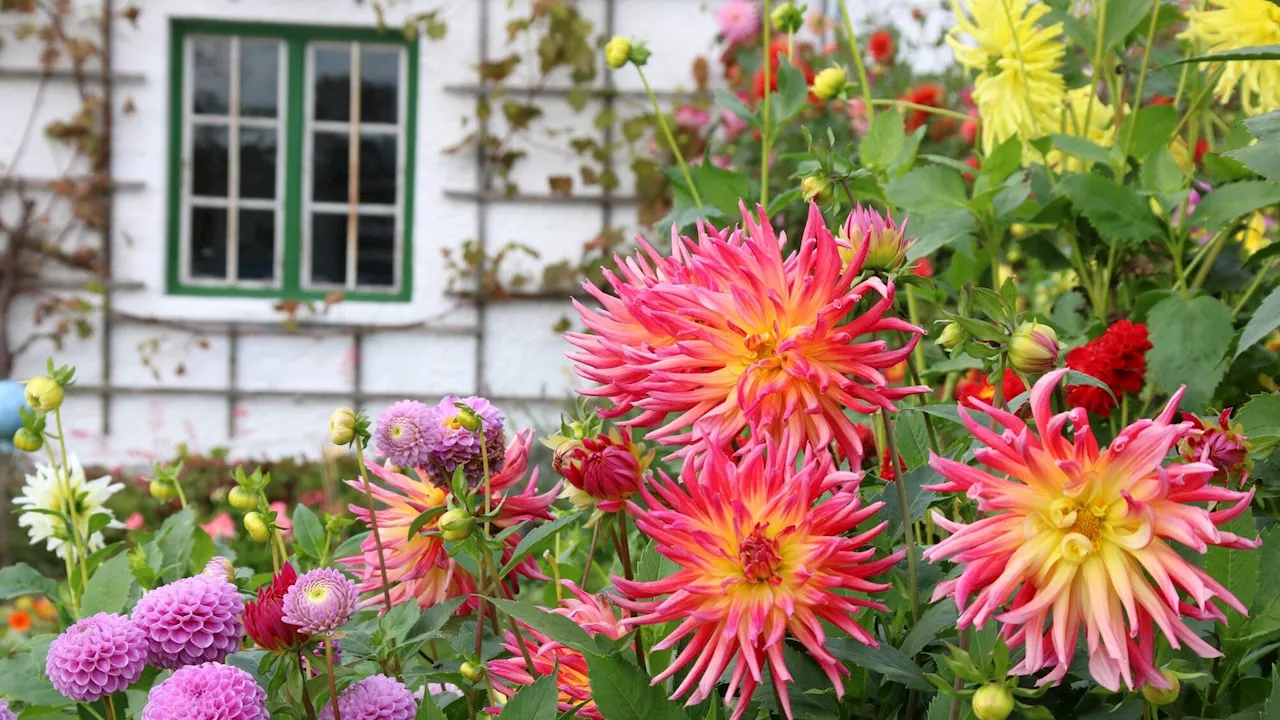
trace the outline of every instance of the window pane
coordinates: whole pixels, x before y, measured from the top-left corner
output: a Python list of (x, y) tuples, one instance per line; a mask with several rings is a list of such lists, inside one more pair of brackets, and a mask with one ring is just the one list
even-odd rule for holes
[(358, 221), (357, 280), (359, 286), (381, 286), (388, 287), (394, 285), (394, 263), (395, 259), (394, 228), (395, 222), (393, 218), (384, 216), (361, 216)]
[(277, 133), (274, 129), (251, 128), (240, 128), (240, 196), (247, 198), (274, 199), (277, 183), (276, 165), (277, 151)]
[(198, 196), (213, 197), (226, 197), (228, 189), (228, 131), (226, 127), (194, 125), (192, 130), (193, 182), (193, 194)]
[(240, 115), (248, 117), (264, 117), (273, 118), (277, 116), (280, 43), (276, 41), (243, 39), (240, 43), (241, 102)]
[(311, 279), (313, 284), (331, 284), (342, 285), (346, 283), (347, 255), (347, 216), (329, 213), (314, 213), (312, 221), (311, 244)]
[(349, 139), (347, 134), (316, 132), (313, 139), (313, 200), (323, 202), (348, 202), (349, 165)]
[(244, 280), (269, 280), (274, 277), (275, 233), (275, 215), (273, 211), (255, 210), (239, 210), (238, 264), (238, 278)]
[(313, 52), (315, 72), (314, 109), (313, 117), (319, 120), (348, 121), (350, 113), (350, 49), (346, 47), (314, 47)]
[(393, 124), (397, 122), (399, 62), (399, 51), (390, 49), (362, 48), (361, 55), (361, 122), (372, 122)]
[(191, 76), (194, 80), (193, 111), (198, 114), (228, 115), (230, 91), (230, 40), (224, 39), (197, 38), (192, 40), (192, 61)]
[(367, 134), (361, 136), (360, 159), (360, 185), (359, 192), (360, 202), (391, 205), (396, 202), (396, 149), (397, 139), (395, 135)]
[(226, 278), (227, 226), (225, 209), (214, 208), (192, 207), (191, 212), (191, 221), (190, 276), (197, 278), (215, 278), (222, 279)]

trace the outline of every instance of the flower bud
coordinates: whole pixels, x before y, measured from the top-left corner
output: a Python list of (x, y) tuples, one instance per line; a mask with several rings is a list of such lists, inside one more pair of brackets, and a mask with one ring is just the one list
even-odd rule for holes
[(775, 30), (784, 33), (795, 33), (803, 27), (804, 19), (802, 11), (791, 2), (784, 2), (778, 6), (771, 12), (770, 19)]
[(974, 715), (981, 720), (1004, 720), (1010, 716), (1014, 708), (1014, 698), (1007, 686), (1002, 683), (992, 682), (978, 689), (972, 699), (972, 707)]
[(163, 502), (168, 502), (177, 496), (177, 488), (173, 483), (167, 480), (156, 479), (151, 481), (149, 487), (149, 491), (152, 497)]
[(441, 515), (438, 522), (438, 526), (444, 539), (452, 541), (459, 541), (464, 540), (470, 535), (475, 523), (475, 518), (465, 510), (460, 508), (447, 511)]
[(963, 344), (966, 339), (966, 335), (959, 323), (953, 322), (949, 322), (943, 329), (935, 343), (947, 350), (953, 350)]
[(581, 508), (595, 506), (605, 512), (617, 512), (624, 508), (628, 499), (639, 490), (653, 453), (644, 453), (643, 449), (634, 443), (628, 431), (619, 432), (616, 428), (593, 438), (584, 438), (562, 465), (563, 475), (569, 484), (562, 495)]
[(31, 453), (38, 451), (43, 447), (43, 439), (41, 435), (25, 427), (17, 430), (13, 439), (13, 443), (16, 448), (24, 452)]
[(818, 73), (814, 79), (811, 88), (812, 93), (820, 100), (829, 100), (837, 95), (846, 83), (846, 76), (844, 70), (838, 66), (825, 69)]
[(910, 241), (905, 235), (904, 226), (897, 226), (891, 217), (885, 217), (872, 209), (859, 206), (852, 211), (841, 229), (841, 241), (848, 246), (840, 251), (847, 264), (856, 255), (864, 244), (870, 244), (862, 269), (892, 272), (903, 266)]
[(582, 439), (568, 438), (561, 441), (554, 449), (552, 463), (554, 471), (559, 475), (563, 477), (575, 451), (583, 446)]
[(258, 498), (256, 494), (249, 491), (238, 485), (231, 489), (228, 495), (228, 501), (231, 506), (237, 509), (244, 511), (252, 510), (258, 507)]
[(269, 540), (271, 534), (270, 529), (261, 513), (255, 511), (246, 514), (243, 520), (244, 527), (252, 539), (257, 542), (265, 542)]
[(1058, 364), (1059, 346), (1056, 332), (1050, 327), (1039, 323), (1025, 322), (1015, 330), (1009, 344), (1009, 364), (1017, 372), (1027, 374), (1041, 374), (1054, 368)]
[(831, 199), (833, 190), (831, 181), (824, 175), (811, 175), (803, 179), (801, 185), (802, 195), (805, 201), (812, 202), (824, 203)]
[(329, 434), (330, 440), (334, 445), (343, 446), (350, 444), (354, 439), (355, 434), (356, 414), (352, 409), (343, 407), (334, 410), (329, 419)]
[(470, 662), (463, 662), (460, 668), (460, 674), (469, 681), (473, 683), (478, 682), (485, 677), (486, 669), (484, 665)]
[(460, 402), (455, 404), (458, 411), (453, 420), (453, 422), (465, 429), (473, 432), (477, 432), (482, 428), (483, 422), (481, 417), (469, 406), (464, 403)]
[(1142, 688), (1142, 696), (1153, 705), (1160, 706), (1171, 704), (1180, 696), (1180, 681), (1176, 674), (1167, 669), (1162, 669), (1161, 674), (1169, 684), (1168, 688), (1159, 688), (1150, 684), (1145, 684)]
[(1030, 233), (1026, 225), (1022, 223), (1013, 223), (1010, 228), (1010, 233), (1015, 239), (1020, 239), (1025, 237)]
[(48, 376), (40, 376), (27, 381), (25, 388), (25, 402), (33, 409), (45, 413), (49, 413), (58, 409), (63, 402), (64, 390), (58, 383)]
[(213, 556), (206, 564), (203, 570), (203, 574), (225, 577), (230, 583), (235, 584), (235, 573), (234, 568), (230, 560), (222, 556)]
[(630, 59), (631, 52), (633, 48), (631, 41), (627, 38), (622, 36), (614, 36), (607, 44), (605, 48), (605, 55), (607, 63), (611, 69), (619, 69), (626, 65)]

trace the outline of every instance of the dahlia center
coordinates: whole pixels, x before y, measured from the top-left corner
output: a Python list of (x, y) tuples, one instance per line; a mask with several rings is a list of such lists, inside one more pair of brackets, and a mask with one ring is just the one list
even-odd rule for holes
[(1076, 513), (1076, 518), (1074, 522), (1066, 531), (1070, 533), (1077, 533), (1087, 538), (1092, 542), (1096, 544), (1101, 536), (1102, 526), (1102, 522), (1100, 518), (1092, 512), (1081, 507)]
[(392, 424), (389, 430), (389, 434), (393, 440), (400, 440), (406, 437), (408, 430), (404, 423), (397, 422)]
[(329, 595), (329, 588), (324, 585), (317, 584), (307, 590), (307, 599), (314, 603), (320, 603), (326, 600)]
[(458, 430), (463, 429), (463, 426), (459, 420), (457, 415), (456, 415), (443, 423), (451, 430)]
[(747, 351), (753, 355), (756, 359), (760, 359), (774, 353), (776, 349), (777, 338), (773, 332), (768, 331), (757, 333), (753, 333), (747, 336), (744, 340), (744, 345)]
[(776, 577), (781, 561), (778, 541), (765, 535), (762, 531), (767, 527), (767, 523), (756, 524), (751, 534), (741, 541), (738, 554), (746, 580), (753, 583), (769, 581)]

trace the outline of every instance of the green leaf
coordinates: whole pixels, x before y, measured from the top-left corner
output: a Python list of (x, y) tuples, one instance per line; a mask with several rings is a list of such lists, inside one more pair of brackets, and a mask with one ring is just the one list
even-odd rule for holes
[(418, 702), (418, 709), (414, 720), (447, 720), (445, 715), (436, 702), (433, 696), (428, 693)]
[(504, 565), (500, 572), (499, 577), (504, 577), (516, 567), (525, 558), (536, 553), (547, 546), (554, 538), (555, 534), (568, 525), (578, 520), (582, 516), (582, 512), (575, 512), (552, 521), (538, 526), (523, 537), (513, 552), (511, 559)]
[(438, 632), (449, 619), (453, 617), (463, 602), (467, 600), (467, 596), (459, 596), (435, 604), (420, 614), (411, 630), (407, 634), (407, 641), (411, 642), (431, 633)]
[(372, 534), (369, 532), (363, 532), (352, 536), (343, 541), (333, 553), (332, 556), (335, 560), (357, 555), (361, 553), (361, 544)]
[(885, 170), (897, 157), (903, 146), (906, 138), (903, 119), (897, 108), (877, 113), (867, 133), (860, 142), (858, 153), (863, 165), (874, 170)]
[[(447, 506), (441, 505), (424, 511), (417, 516), (411, 524), (406, 537), (412, 538), (416, 537), (427, 523), (443, 514), (447, 511)], [(346, 543), (342, 546), (345, 547)]]
[(1234, 414), (1233, 422), (1241, 425), (1244, 434), (1251, 439), (1253, 446), (1251, 454), (1256, 457), (1269, 455), (1280, 435), (1280, 395), (1272, 394), (1264, 394), (1251, 397), (1249, 401)]
[[(1258, 593), (1260, 566), (1259, 555), (1256, 551), (1239, 550), (1216, 546), (1210, 546), (1205, 554), (1204, 569), (1211, 577), (1220, 582), (1237, 597), (1244, 606), (1249, 607)], [(1230, 532), (1248, 539), (1253, 539), (1258, 535), (1251, 511), (1246, 510), (1242, 515), (1220, 527), (1221, 531)], [(1236, 610), (1223, 607), (1227, 614), (1229, 627), (1243, 627), (1244, 619)]]
[(1102, 49), (1107, 52), (1120, 44), (1129, 33), (1133, 31), (1140, 21), (1147, 17), (1152, 5), (1152, 0), (1108, 0), (1105, 6), (1106, 10), (1102, 41)]
[(910, 231), (917, 239), (908, 247), (907, 256), (909, 262), (930, 255), (942, 248), (952, 246), (974, 236), (974, 216), (966, 209), (953, 209), (918, 215), (913, 215), (910, 219)]
[(958, 612), (955, 603), (944, 601), (932, 605), (920, 619), (902, 643), (900, 650), (907, 658), (913, 658), (922, 651), (937, 638), (938, 634), (947, 628), (955, 628), (958, 617)]
[(185, 575), (188, 570), (196, 526), (194, 513), (188, 507), (166, 518), (157, 532), (155, 538), (148, 546), (148, 557), (160, 557), (160, 570), (168, 580), (174, 580)]
[(1185, 182), (1185, 175), (1172, 154), (1167, 147), (1162, 146), (1158, 148), (1145, 159), (1141, 166), (1140, 177), (1143, 188), (1153, 193), (1162, 194), (1173, 194), (1183, 189)]
[(1189, 219), (1190, 225), (1213, 231), (1223, 228), (1236, 219), (1254, 212), (1280, 203), (1280, 183), (1264, 181), (1243, 181), (1217, 187), (1202, 198)]
[(1197, 63), (1227, 61), (1258, 60), (1280, 60), (1280, 45), (1267, 45), (1233, 49), (1221, 52), (1190, 57), (1168, 64), (1175, 65), (1186, 63)]
[[(1258, 589), (1251, 607), (1251, 615), (1255, 617), (1259, 615), (1261, 610), (1276, 601), (1280, 596), (1280, 573), (1269, 572), (1260, 574)], [(1257, 551), (1260, 567), (1273, 568), (1280, 565), (1280, 531), (1273, 527), (1263, 535), (1263, 544)]]
[[(940, 479), (937, 472), (926, 464), (902, 473), (909, 508), (913, 522), (923, 517), (934, 497), (934, 492), (922, 489), (923, 484), (936, 484)], [(884, 502), (884, 506), (877, 515), (887, 521), (886, 536), (895, 541), (902, 536), (903, 526), (901, 507), (896, 486), (890, 482), (879, 499)]]
[(884, 675), (886, 679), (915, 689), (928, 690), (933, 688), (924, 677), (922, 670), (916, 663), (896, 648), (884, 643), (876, 649), (848, 638), (839, 638), (828, 641), (828, 649), (841, 660), (866, 668)]
[(50, 635), (33, 637), (29, 644), (30, 653), (0, 659), (0, 697), (11, 702), (20, 702), (35, 706), (63, 707), (74, 703), (54, 689), (47, 676), (45, 666), (49, 646), (54, 637)]
[(1234, 334), (1232, 313), (1227, 306), (1215, 298), (1202, 296), (1190, 299), (1173, 294), (1160, 302), (1148, 314), (1148, 325), (1153, 348), (1148, 352), (1147, 359), (1151, 374), (1164, 392), (1173, 393), (1182, 385), (1187, 386), (1182, 406), (1189, 411), (1200, 411), (1207, 405), (1226, 370), (1225, 353)]
[(1023, 148), (1020, 139), (1015, 135), (1005, 140), (989, 153), (982, 163), (979, 174), (979, 178), (986, 178), (991, 186), (1001, 185), (1011, 175), (1022, 167)]
[(937, 693), (930, 702), (927, 713), (926, 720), (950, 720), (951, 705), (954, 699), (942, 693)]
[(1176, 109), (1171, 106), (1157, 105), (1142, 107), (1136, 112), (1126, 116), (1116, 137), (1122, 141), (1128, 141), (1132, 127), (1132, 141), (1129, 151), (1132, 157), (1142, 159), (1158, 148), (1167, 148), (1173, 138), (1173, 131), (1177, 125), (1178, 117)]
[(1148, 203), (1132, 189), (1096, 174), (1079, 173), (1066, 176), (1057, 186), (1057, 192), (1068, 199), (1077, 210), (1093, 225), (1108, 244), (1114, 244), (1114, 240), (1141, 241), (1164, 233), (1151, 214)]
[(81, 600), (81, 615), (85, 617), (101, 612), (112, 613), (123, 613), (134, 582), (127, 553), (121, 552), (100, 565), (91, 577)]
[(539, 607), (529, 603), (495, 598), (491, 600), (500, 610), (519, 621), (525, 623), (535, 630), (566, 646), (584, 653), (596, 652), (598, 648), (590, 636), (575, 622), (564, 616), (550, 613)]
[(543, 675), (513, 696), (502, 710), (503, 717), (508, 716), (513, 720), (556, 720), (558, 713), (558, 691), (555, 675)]
[(1059, 133), (1051, 136), (1054, 147), (1066, 153), (1082, 159), (1106, 165), (1111, 163), (1112, 159), (1110, 150), (1087, 139), (1072, 135)]
[(804, 73), (791, 64), (785, 57), (780, 57), (777, 73), (777, 92), (771, 99), (772, 131), (776, 133), (786, 126), (805, 106), (808, 100), (809, 88)]
[(919, 413), (900, 413), (894, 421), (894, 431), (899, 453), (909, 468), (914, 468), (923, 464), (928, 459), (930, 448), (928, 435), (923, 416)]
[(1265, 705), (1261, 720), (1280, 720), (1280, 668), (1273, 664), (1271, 668), (1272, 688), (1271, 693)]
[(398, 641), (403, 639), (419, 620), (420, 610), (417, 602), (408, 601), (394, 606), (389, 611), (379, 619), (379, 626), (385, 637), (393, 638)]
[(1247, 119), (1243, 123), (1251, 134), (1258, 139), (1258, 143), (1230, 150), (1224, 154), (1242, 163), (1251, 170), (1273, 181), (1280, 181), (1280, 110)]
[(757, 116), (738, 95), (723, 88), (716, 88), (714, 92), (715, 104), (721, 108), (727, 110), (748, 123), (753, 127), (759, 127), (759, 120)]
[(961, 174), (950, 168), (935, 165), (919, 168), (889, 182), (885, 187), (885, 192), (891, 203), (911, 212), (936, 212), (966, 208), (966, 198), (964, 182)]
[(649, 677), (638, 668), (615, 655), (603, 656), (587, 653), (587, 659), (592, 696), (602, 716), (611, 720), (688, 720), (686, 713), (679, 705), (668, 699), (664, 688), (651, 686)]
[(1276, 287), (1257, 309), (1245, 327), (1238, 343), (1234, 358), (1238, 356), (1263, 339), (1280, 325), (1280, 287)]
[(292, 516), (292, 524), (295, 547), (301, 550), (308, 556), (318, 559), (322, 554), (322, 545), (325, 540), (325, 534), (323, 526), (316, 514), (306, 505), (300, 503), (295, 506)]
[(27, 564), (21, 562), (14, 565), (0, 568), (0, 600), (7, 600), (26, 595), (36, 594), (43, 595), (54, 600), (58, 599), (58, 586), (56, 582), (43, 576), (36, 570)]

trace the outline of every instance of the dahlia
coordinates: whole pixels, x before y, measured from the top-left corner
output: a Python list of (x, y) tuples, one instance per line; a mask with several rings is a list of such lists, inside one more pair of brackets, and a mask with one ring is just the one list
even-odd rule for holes
[[(1098, 98), (1092, 84), (1067, 91), (1064, 96), (1059, 132), (1066, 135), (1082, 138), (1104, 147), (1111, 147), (1114, 143), (1116, 128), (1114, 121), (1116, 114), (1115, 109)], [(1087, 172), (1092, 162), (1054, 149), (1047, 154), (1046, 161), (1052, 167), (1072, 172)]]
[(430, 410), (426, 405), (417, 401), (405, 400), (394, 403), (379, 416), (376, 427), (377, 446), (379, 451), (394, 464), (404, 467), (417, 467), (425, 464), (429, 446), (438, 439), (438, 429), (431, 423)]
[[(784, 259), (785, 234), (776, 236), (761, 208), (759, 222), (743, 209), (744, 229), (718, 231), (700, 224), (698, 241), (673, 235), (673, 255), (664, 258), (641, 239), (646, 254), (620, 262), (621, 276), (605, 273), (615, 296), (588, 284), (586, 288), (603, 306), (597, 310), (575, 303), (590, 333), (569, 333), (565, 337), (582, 351), (570, 354), (580, 375), (601, 385), (582, 394), (607, 397), (615, 406), (600, 415), (614, 418), (637, 408), (643, 411), (623, 424), (657, 428), (646, 436), (666, 443), (686, 445), (676, 454), (688, 456), (736, 441), (749, 425), (755, 434), (785, 440), (784, 451), (793, 458), (803, 446), (825, 448), (835, 441), (848, 459), (864, 454), (846, 410), (861, 413), (894, 408), (893, 401), (928, 390), (921, 386), (890, 388), (882, 371), (907, 358), (923, 330), (889, 314), (894, 302), (894, 281), (874, 276), (857, 282), (870, 246), (864, 242), (847, 264), (841, 262), (838, 242), (827, 229), (817, 206), (813, 205), (797, 252)], [(906, 345), (894, 350), (872, 333), (907, 333)]]
[[(417, 712), (417, 704), (413, 695), (405, 685), (398, 680), (378, 673), (365, 678), (345, 689), (338, 698), (338, 710), (342, 718), (352, 720), (412, 720)], [(334, 716), (333, 705), (331, 701), (324, 707), (319, 716), (320, 720), (332, 720)]]
[(139, 600), (133, 612), (133, 619), (145, 634), (149, 665), (170, 669), (207, 662), (220, 662), (237, 649), (243, 633), (239, 619), (244, 609), (244, 604), (236, 587), (223, 576), (200, 574), (153, 589)]
[(837, 243), (841, 260), (846, 263), (851, 262), (864, 245), (868, 246), (862, 268), (873, 270), (896, 271), (903, 263), (908, 249), (913, 239), (906, 236), (905, 232), (907, 221), (897, 226), (891, 216), (882, 215), (870, 207), (863, 208), (859, 203), (851, 212), (841, 228)]
[(205, 720), (213, 717), (219, 720), (268, 720), (269, 715), (266, 708), (266, 694), (249, 673), (236, 667), (214, 662), (180, 668), (172, 676), (150, 689), (147, 703), (142, 712), (142, 720)]
[(0, 699), (0, 720), (17, 720), (17, 716), (10, 708), (8, 704), (5, 700)]
[(619, 431), (615, 428), (608, 432), (573, 443), (559, 464), (561, 473), (569, 483), (563, 494), (580, 508), (595, 506), (603, 512), (615, 512), (623, 508), (628, 498), (636, 492), (648, 467), (654, 456), (654, 451), (645, 454), (641, 447), (632, 442), (630, 434), (627, 430)]
[(300, 632), (296, 626), (284, 621), (283, 600), (288, 591), (297, 581), (296, 571), (291, 564), (285, 563), (269, 585), (260, 586), (257, 591), (257, 599), (245, 603), (244, 622), (246, 633), (261, 648), (276, 652), (299, 647), (308, 640), (308, 636)]
[(1241, 488), (1249, 476), (1253, 463), (1249, 456), (1251, 445), (1250, 439), (1242, 433), (1242, 426), (1230, 424), (1232, 409), (1228, 408), (1221, 412), (1216, 422), (1202, 422), (1200, 418), (1190, 413), (1182, 413), (1184, 421), (1191, 423), (1196, 432), (1190, 434), (1179, 443), (1178, 449), (1183, 461), (1207, 463), (1215, 467), (1213, 480), (1226, 485), (1235, 483)]
[(331, 568), (320, 568), (305, 573), (286, 591), (282, 604), (284, 622), (298, 627), (301, 632), (313, 635), (328, 635), (344, 625), (355, 612), (359, 598), (359, 590), (355, 584), (339, 571)]
[(717, 16), (721, 34), (726, 41), (731, 44), (739, 44), (749, 42), (760, 29), (760, 14), (754, 2), (747, 0), (727, 0), (718, 7)]
[[(1205, 42), (1209, 53), (1280, 44), (1280, 7), (1266, 0), (1211, 0), (1204, 10), (1188, 12), (1188, 28), (1178, 37)], [(1227, 62), (1215, 88), (1215, 96), (1222, 102), (1226, 103), (1239, 85), (1241, 104), (1248, 115), (1256, 115), (1280, 109), (1280, 64), (1272, 60), (1242, 60)], [(1219, 64), (1205, 64), (1205, 73), (1214, 73)]]
[[(900, 99), (919, 105), (931, 107), (941, 107), (944, 97), (945, 90), (936, 83), (926, 83), (912, 88)], [(914, 131), (928, 122), (930, 114), (926, 111), (917, 109), (910, 109), (904, 120), (904, 129), (909, 133)]]
[[(506, 440), (504, 429), (505, 418), (501, 412), (486, 399), (474, 396), (463, 399), (456, 396), (448, 396), (429, 411), (429, 422), (435, 430), (428, 444), (424, 466), (437, 482), (448, 486), (457, 467), (462, 466), (468, 483), (475, 485), (483, 479), (485, 459), (481, 452), (481, 431), (483, 435), (489, 471), (491, 475), (502, 470)], [(466, 405), (481, 423), (481, 430), (468, 429), (460, 418), (463, 411), (458, 407), (459, 403)]]
[(208, 561), (202, 572), (205, 574), (209, 574), (226, 578), (230, 582), (234, 584), (235, 580), (234, 576), (235, 574), (234, 567), (228, 558), (221, 556), (215, 556)]
[(902, 551), (876, 561), (870, 542), (883, 530), (885, 522), (857, 535), (851, 532), (884, 505), (878, 502), (863, 508), (857, 491), (861, 473), (836, 471), (828, 453), (807, 453), (800, 466), (771, 442), (748, 446), (737, 460), (714, 445), (700, 462), (686, 460), (678, 483), (665, 476), (640, 490), (648, 510), (632, 502), (630, 509), (640, 529), (654, 540), (659, 552), (681, 568), (671, 576), (650, 583), (613, 578), (614, 585), (625, 598), (616, 602), (637, 614), (620, 623), (625, 627), (679, 622), (678, 627), (653, 648), (658, 652), (688, 642), (653, 682), (657, 683), (685, 668), (687, 672), (672, 697), (688, 694), (691, 705), (705, 699), (736, 657), (725, 699), (728, 704), (741, 692), (733, 718), (741, 717), (762, 677), (762, 665), (768, 663), (786, 716), (792, 717), (786, 685), (791, 679), (783, 655), (788, 630), (822, 668), (841, 697), (847, 668), (825, 649), (825, 620), (861, 642), (875, 647), (878, 642), (852, 619), (861, 607), (885, 609), (881, 604), (861, 596), (890, 588), (867, 579), (890, 569), (903, 555)]
[[(1032, 388), (1030, 404), (1036, 431), (1014, 415), (978, 401), (977, 405), (1006, 429), (998, 435), (961, 408), (964, 425), (986, 446), (975, 451), (975, 459), (1005, 477), (934, 455), (930, 465), (948, 481), (930, 490), (968, 494), (987, 517), (967, 526), (934, 512), (935, 522), (952, 535), (923, 553), (928, 560), (951, 559), (964, 567), (959, 577), (940, 583), (932, 599), (953, 596), (961, 612), (958, 627), (981, 626), (993, 616), (1011, 648), (1025, 645), (1025, 658), (1012, 672), (1025, 675), (1053, 668), (1038, 684), (1060, 682), (1072, 662), (1080, 628), (1084, 628), (1092, 677), (1105, 688), (1169, 685), (1154, 663), (1154, 628), (1158, 627), (1175, 650), (1184, 646), (1205, 658), (1221, 655), (1182, 621), (1184, 616), (1199, 620), (1224, 619), (1218, 600), (1244, 613), (1247, 609), (1215, 579), (1177, 554), (1173, 540), (1201, 553), (1210, 545), (1249, 550), (1261, 544), (1217, 528), (1245, 512), (1254, 494), (1207, 485), (1216, 468), (1204, 462), (1163, 464), (1172, 448), (1195, 430), (1190, 423), (1172, 423), (1181, 389), (1155, 420), (1139, 420), (1120, 432), (1109, 447), (1100, 451), (1083, 407), (1052, 415), (1049, 399), (1067, 371), (1060, 369), (1047, 374)], [(1075, 428), (1072, 440), (1062, 434), (1068, 422)], [(1192, 503), (1214, 503), (1214, 512)]]
[[(1145, 378), (1146, 363), (1145, 353), (1152, 348), (1145, 325), (1133, 323), (1127, 319), (1115, 322), (1099, 337), (1067, 353), (1065, 365), (1069, 368), (1091, 376), (1103, 382), (1117, 398), (1125, 393), (1136, 394), (1141, 392)], [(1083, 408), (1104, 418), (1109, 417), (1117, 402), (1104, 389), (1088, 385), (1076, 385), (1068, 387), (1066, 399), (1069, 405)]]
[[(382, 506), (377, 509), (378, 525), (385, 555), (392, 602), (396, 605), (413, 596), (423, 609), (452, 597), (469, 597), (459, 612), (466, 612), (476, 607), (477, 601), (471, 597), (476, 590), (476, 579), (451, 559), (439, 534), (427, 534), (437, 528), (435, 519), (427, 522), (417, 536), (408, 536), (409, 528), (421, 513), (446, 504), (449, 492), (430, 482), (389, 470), (373, 462), (366, 462), (369, 471), (387, 486), (373, 484), (370, 489), (374, 497)], [(528, 454), (533, 435), (531, 430), (522, 430), (507, 448), (501, 471), (491, 478), (492, 506), (502, 509), (494, 525), (506, 527), (530, 520), (551, 520), (549, 509), (560, 489), (559, 483), (541, 495), (537, 494), (537, 467), (520, 486), (528, 468)], [(381, 593), (382, 587), (378, 554), (374, 539), (371, 535), (361, 546), (361, 554), (339, 560), (352, 569), (360, 581), (360, 592)], [(504, 581), (513, 592), (518, 575), (545, 580), (534, 559), (526, 557)], [(369, 512), (366, 506), (353, 504), (348, 508), (362, 522), (369, 524)], [(518, 543), (519, 537), (513, 534), (505, 540), (512, 550)], [(363, 493), (362, 481), (351, 480), (347, 483)], [(370, 597), (364, 604), (370, 605), (382, 602), (379, 597)]]
[(50, 644), (46, 661), (46, 673), (54, 688), (67, 697), (80, 702), (94, 702), (126, 688), (140, 677), (145, 666), (147, 653), (144, 635), (134, 622), (125, 616), (112, 613), (99, 613), (79, 621), (68, 628)]
[[(974, 406), (974, 401), (979, 400), (985, 403), (993, 403), (995, 396), (995, 387), (978, 369), (970, 369), (956, 385), (954, 396), (957, 403), (961, 405)], [(1006, 369), (1003, 377), (1002, 388), (1003, 399), (1005, 403), (1026, 391), (1025, 383), (1012, 370)]]
[[(18, 520), (19, 526), (27, 528), (31, 545), (45, 543), (47, 549), (63, 559), (72, 545), (67, 531), (68, 522), (57, 515), (67, 512), (62, 474), (51, 465), (36, 463), (35, 474), (26, 476), (22, 492), (13, 499), (13, 504), (22, 510)], [(87, 481), (83, 467), (75, 455), (70, 455), (65, 470), (65, 480), (74, 495), (78, 534), (88, 543), (87, 552), (92, 553), (103, 548), (106, 543), (101, 532), (89, 533), (91, 518), (97, 514), (106, 514), (110, 519), (107, 528), (119, 529), (124, 527), (115, 517), (113, 511), (105, 507), (107, 500), (125, 487), (122, 483), (113, 483), (110, 475)]]
[[(557, 669), (558, 710), (565, 713), (585, 702), (576, 712), (577, 717), (604, 720), (592, 698), (586, 661), (581, 653), (552, 640), (534, 629), (525, 627), (522, 632), (529, 655), (539, 676), (548, 675)], [(617, 640), (627, 633), (614, 611), (604, 598), (587, 594), (571, 581), (564, 580), (560, 583), (571, 591), (573, 597), (560, 600), (560, 606), (549, 611), (572, 619), (591, 636), (602, 634), (612, 640)], [(488, 665), (494, 689), (506, 696), (513, 696), (523, 687), (533, 682), (534, 677), (528, 670), (515, 635), (508, 632), (503, 646), (512, 657), (491, 661)]]
[(894, 59), (896, 52), (895, 44), (893, 35), (888, 30), (880, 30), (875, 32), (869, 37), (867, 45), (869, 55), (874, 62), (882, 64), (890, 64)]

